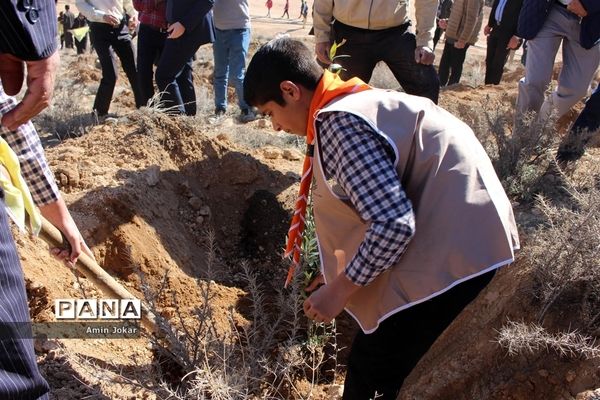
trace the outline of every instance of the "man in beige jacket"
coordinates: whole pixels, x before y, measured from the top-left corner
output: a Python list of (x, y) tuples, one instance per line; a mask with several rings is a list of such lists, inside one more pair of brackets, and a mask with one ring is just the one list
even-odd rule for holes
[(483, 0), (455, 0), (450, 16), (447, 22), (446, 33), (446, 40), (439, 66), (439, 75), (440, 85), (443, 86), (459, 83), (462, 73), (463, 65), (466, 55), (467, 49), (476, 43), (483, 19)]
[[(511, 205), (487, 155), (470, 128), (451, 114), (424, 98), (394, 91), (371, 88), (356, 78), (344, 82), (329, 71), (324, 72), (314, 60), (311, 50), (295, 39), (279, 38), (265, 45), (256, 52), (248, 67), (244, 83), (244, 100), (271, 118), (274, 129), (306, 137), (308, 146), (299, 199), (307, 199), (309, 186), (302, 184), (315, 180), (312, 188), (313, 210), (321, 260), (321, 276), (305, 289), (312, 292), (303, 305), (306, 316), (318, 322), (328, 323), (345, 309), (361, 325), (349, 353), (343, 400), (395, 399), (405, 379), (440, 334), (492, 279), (496, 269), (513, 261), (519, 242)], [(287, 237), (297, 237), (294, 225)]]
[(337, 55), (349, 55), (335, 60), (344, 68), (340, 76), (345, 80), (355, 76), (368, 83), (376, 64), (381, 61), (386, 63), (404, 90), (410, 94), (426, 97), (437, 103), (439, 92), (439, 83), (434, 67), (433, 39), (438, 0), (415, 0), (416, 16), (416, 35), (409, 29), (411, 24), (408, 14), (408, 0), (324, 0), (315, 0), (313, 20), (316, 45), (315, 49), (318, 60), (326, 65), (332, 62), (329, 58), (329, 50), (333, 41), (338, 44), (345, 40), (344, 45), (337, 51)]

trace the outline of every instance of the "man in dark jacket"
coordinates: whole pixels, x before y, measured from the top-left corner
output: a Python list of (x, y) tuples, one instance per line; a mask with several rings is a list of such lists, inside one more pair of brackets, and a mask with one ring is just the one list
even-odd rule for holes
[(65, 37), (65, 48), (73, 48), (74, 46), (73, 34), (69, 31), (73, 28), (73, 25), (75, 20), (75, 16), (70, 10), (70, 6), (65, 4), (65, 10), (62, 21), (63, 26), (63, 30)]
[[(519, 17), (517, 35), (528, 40), (528, 51), (524, 77), (519, 83), (519, 90), (517, 102), (517, 122), (528, 111), (539, 112), (539, 117), (545, 119), (554, 111), (558, 117), (563, 115), (577, 102), (585, 96), (592, 78), (600, 62), (600, 0), (524, 0)], [(555, 56), (562, 42), (562, 51), (563, 65), (559, 75), (557, 87), (548, 98), (544, 99), (544, 95), (552, 76)]]
[(488, 36), (487, 41), (485, 84), (491, 84), (498, 85), (501, 80), (505, 64), (510, 50), (518, 48), (520, 41), (516, 34), (518, 19), (523, 0), (495, 0), (492, 7), (487, 25), (484, 29), (484, 33)]
[[(434, 50), (445, 29), (446, 22), (450, 15), (453, 3), (453, 0), (440, 0), (440, 1), (436, 18), (436, 28), (433, 39), (433, 48)], [(445, 21), (440, 24), (440, 20)]]
[[(164, 48), (156, 70), (155, 76), (157, 85), (162, 95), (161, 102), (171, 113), (191, 115), (196, 115), (196, 99), (193, 82), (192, 69), (193, 56), (201, 45), (214, 42), (215, 35), (211, 10), (214, 4), (214, 0), (167, 0), (166, 17), (168, 24), (167, 30), (168, 34)], [(181, 84), (181, 73), (185, 76), (185, 84)]]

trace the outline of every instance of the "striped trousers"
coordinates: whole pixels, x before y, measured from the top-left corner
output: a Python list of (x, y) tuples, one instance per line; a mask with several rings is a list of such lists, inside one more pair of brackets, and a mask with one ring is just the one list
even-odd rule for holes
[(31, 334), (24, 334), (23, 323), (28, 323), (30, 319), (23, 274), (17, 252), (9, 226), (7, 215), (4, 209), (4, 193), (0, 188), (0, 322), (1, 326), (0, 333), (0, 399), (7, 400), (47, 399), (49, 386), (39, 372), (36, 361)]

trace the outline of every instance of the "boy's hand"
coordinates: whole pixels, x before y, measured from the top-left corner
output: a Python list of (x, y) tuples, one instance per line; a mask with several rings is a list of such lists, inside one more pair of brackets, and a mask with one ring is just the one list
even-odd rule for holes
[(316, 43), (315, 48), (315, 52), (318, 60), (324, 64), (328, 65), (331, 64), (331, 60), (329, 58), (329, 52), (331, 45), (329, 42), (322, 42), (320, 43)]
[(520, 41), (518, 37), (513, 35), (509, 41), (507, 45), (507, 49), (517, 50), (520, 45)]
[(454, 43), (454, 47), (457, 49), (464, 49), (466, 45), (466, 42), (462, 40), (458, 40)]
[(320, 272), (309, 284), (304, 290), (309, 293), (312, 292), (317, 289), (320, 285), (324, 284), (324, 278), (323, 276)]
[(186, 29), (180, 22), (178, 22), (171, 24), (168, 28), (168, 32), (169, 34), (167, 38), (170, 39), (176, 39), (183, 35), (184, 34)]
[(434, 62), (435, 56), (432, 49), (426, 46), (418, 46), (415, 50), (415, 61), (418, 63), (425, 65), (430, 65)]
[[(320, 287), (304, 301), (303, 308), (306, 316), (316, 322), (329, 323), (338, 315), (342, 312), (349, 298), (354, 292), (360, 288), (347, 278), (343, 272), (330, 283)], [(343, 271), (345, 264), (345, 252), (341, 250), (336, 250), (335, 254), (338, 266), (338, 271)], [(318, 280), (323, 278), (321, 274), (306, 288), (313, 290), (318, 284)]]
[(134, 31), (137, 27), (139, 25), (139, 21), (137, 16), (133, 15), (135, 16), (131, 16), (128, 23), (128, 27), (130, 31)]
[(111, 14), (104, 14), (102, 17), (103, 21), (108, 24), (114, 27), (116, 27), (120, 24), (120, 20), (118, 18)]
[(568, 10), (572, 12), (578, 16), (582, 18), (587, 16), (588, 14), (587, 10), (584, 7), (579, 0), (572, 0), (570, 4), (567, 7)]

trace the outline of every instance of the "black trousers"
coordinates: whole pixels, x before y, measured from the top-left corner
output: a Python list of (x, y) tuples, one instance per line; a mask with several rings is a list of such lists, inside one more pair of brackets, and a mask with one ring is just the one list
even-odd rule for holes
[(350, 352), (344, 389), (343, 400), (366, 400), (375, 398), (375, 391), (379, 395), (378, 400), (395, 400), (405, 379), (434, 342), (467, 305), (476, 298), (480, 291), (487, 286), (495, 274), (494, 270), (459, 284), (447, 291), (429, 300), (399, 312), (383, 321), (375, 332), (366, 335), (361, 331), (356, 335)]
[(463, 66), (467, 50), (470, 45), (466, 44), (464, 48), (460, 49), (455, 48), (453, 43), (446, 41), (445, 43), (443, 52), (438, 69), (440, 85), (443, 86), (459, 83), (462, 74)]
[(136, 107), (140, 107), (144, 105), (141, 91), (138, 84), (135, 60), (135, 54), (130, 34), (124, 20), (119, 27), (115, 28), (107, 24), (90, 22), (90, 33), (92, 41), (100, 62), (102, 70), (102, 76), (93, 107), (100, 117), (108, 113), (114, 90), (118, 74), (118, 67), (116, 63), (115, 54), (120, 58), (123, 69), (129, 80), (135, 99)]
[(384, 62), (389, 68), (406, 93), (414, 95), (426, 97), (437, 103), (439, 94), (439, 83), (435, 68), (431, 65), (417, 64), (415, 60), (416, 36), (408, 30), (410, 23), (397, 27), (377, 31), (357, 28), (346, 25), (337, 21), (333, 24), (334, 38), (337, 44), (346, 38), (346, 43), (338, 49), (337, 55), (349, 55), (349, 57), (341, 57), (335, 61), (345, 69), (341, 73), (341, 77), (346, 80), (355, 76), (368, 83), (375, 67), (378, 62)]
[(176, 114), (195, 115), (197, 110), (195, 89), (194, 87), (192, 63), (196, 53), (201, 45), (206, 41), (204, 37), (198, 33), (202, 28), (200, 26), (189, 32), (187, 30), (183, 35), (176, 39), (170, 39), (166, 41), (159, 61), (156, 69), (155, 76), (157, 86), (162, 94), (161, 100), (170, 113)]
[(581, 113), (569, 131), (569, 132), (559, 147), (557, 155), (558, 159), (564, 161), (573, 161), (578, 159), (584, 154), (586, 146), (594, 135), (598, 135), (598, 131), (600, 128), (600, 88), (599, 86), (587, 101), (585, 106)]
[(486, 63), (485, 84), (491, 84), (498, 85), (502, 78), (504, 66), (506, 64), (510, 50), (506, 48), (511, 37), (506, 38), (496, 34), (493, 29), (487, 40)]
[(22, 400), (47, 399), (48, 385), (39, 372), (30, 331), (25, 334), (23, 327), (29, 323), (30, 319), (23, 274), (4, 208), (4, 193), (0, 188), (0, 233), (0, 323), (2, 327), (0, 337), (0, 399), (17, 399)]
[(437, 17), (436, 19), (436, 29), (434, 33), (433, 41), (434, 45), (433, 49), (435, 50), (436, 46), (444, 31), (444, 30), (439, 27), (438, 24), (439, 19)]
[(161, 55), (168, 34), (147, 24), (141, 23), (139, 27), (137, 53), (137, 69), (139, 82), (143, 97), (143, 104), (147, 104), (148, 100), (153, 97), (155, 91), (154, 84), (154, 66), (158, 61)]
[(77, 54), (84, 54), (87, 48), (88, 36), (87, 34), (81, 41), (75, 40), (77, 39), (74, 40), (77, 51)]

